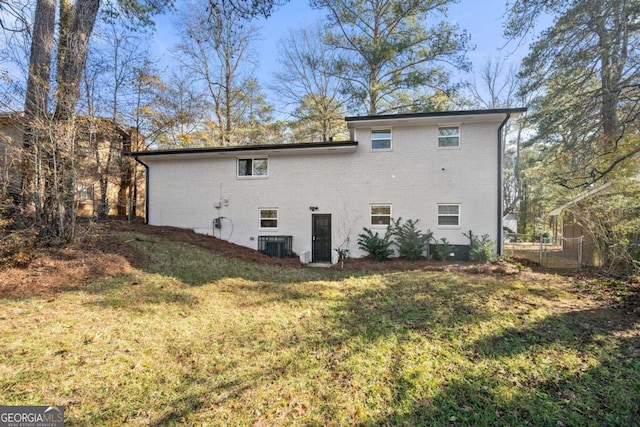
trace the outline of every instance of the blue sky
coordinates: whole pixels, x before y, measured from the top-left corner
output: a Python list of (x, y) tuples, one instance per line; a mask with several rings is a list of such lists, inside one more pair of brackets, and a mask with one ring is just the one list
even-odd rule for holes
[[(502, 34), (507, 0), (461, 0), (449, 8), (448, 19), (457, 23), (461, 29), (465, 29), (471, 36), (471, 42), (476, 48), (468, 53), (468, 58), (477, 70), (490, 56), (499, 57), (509, 63), (518, 64), (525, 55), (531, 40), (527, 40), (519, 44), (514, 42), (507, 43)], [(267, 86), (274, 72), (278, 71), (277, 52), (278, 41), (285, 37), (290, 28), (306, 27), (311, 26), (321, 19), (323, 12), (311, 9), (307, 0), (292, 0), (278, 9), (268, 19), (260, 19), (256, 24), (261, 30), (261, 40), (255, 45), (260, 63), (256, 73), (263, 87)], [(170, 50), (177, 38), (169, 16), (162, 16), (157, 21), (157, 28), (152, 53), (159, 58), (170, 58)], [(467, 81), (473, 81), (473, 74), (464, 74), (457, 77)], [(180, 7), (179, 0), (175, 6)], [(170, 68), (170, 60), (166, 64)]]
[[(456, 4), (450, 6), (449, 18), (471, 34), (471, 43), (477, 47), (468, 53), (468, 57), (476, 69), (484, 63), (489, 56), (500, 57), (508, 63), (518, 64), (527, 52), (530, 39), (518, 45), (514, 41), (505, 46), (506, 41), (502, 36), (502, 29), (507, 0), (461, 0)], [(261, 40), (255, 45), (260, 67), (256, 70), (256, 74), (272, 102), (274, 97), (267, 89), (274, 73), (278, 71), (277, 52), (278, 41), (285, 37), (290, 28), (307, 27), (312, 26), (321, 19), (323, 11), (311, 10), (307, 0), (289, 0), (288, 3), (278, 9), (268, 19), (260, 19), (257, 23), (261, 30)], [(151, 43), (150, 50), (157, 63), (159, 69), (168, 77), (174, 65), (171, 51), (178, 38), (170, 15), (164, 15), (156, 18), (156, 30)], [(473, 81), (473, 74), (461, 74), (456, 77), (461, 80)], [(1, 68), (17, 73), (10, 64), (3, 64)], [(184, 7), (185, 1), (176, 0), (176, 8)], [(3, 48), (2, 42), (0, 38), (0, 48)]]
[[(472, 44), (476, 45), (475, 51), (469, 52), (469, 58), (474, 64), (479, 65), (490, 55), (510, 56), (516, 62), (522, 59), (528, 47), (527, 43), (518, 47), (513, 41), (504, 48), (506, 41), (502, 36), (502, 29), (507, 0), (462, 0), (449, 8), (449, 18), (471, 34)], [(322, 12), (310, 8), (306, 0), (291, 0), (266, 19), (260, 19), (257, 24), (262, 30), (262, 40), (257, 43), (257, 50), (260, 56), (261, 74), (270, 73), (277, 69), (277, 41), (284, 37), (289, 29), (304, 26), (310, 26), (322, 18)], [(165, 16), (158, 19), (156, 35), (154, 40), (156, 44), (154, 52), (161, 57), (166, 57), (175, 39), (175, 31), (172, 26), (170, 17)], [(180, 1), (175, 5), (180, 8)]]

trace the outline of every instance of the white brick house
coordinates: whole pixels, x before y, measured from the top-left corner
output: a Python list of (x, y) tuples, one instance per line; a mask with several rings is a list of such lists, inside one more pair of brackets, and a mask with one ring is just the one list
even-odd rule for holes
[(366, 255), (357, 246), (357, 237), (364, 227), (384, 233), (390, 218), (417, 219), (419, 228), (432, 231), (437, 239), (444, 238), (461, 248), (470, 242), (462, 233), (487, 234), (498, 243), (496, 250), (501, 253), (502, 229), (502, 130), (507, 121), (523, 113), (525, 108), (353, 117), (346, 117), (352, 140), (340, 142), (220, 147), (140, 152), (130, 153), (147, 169), (146, 221), (152, 225), (167, 225), (191, 229), (255, 249), (289, 249), (316, 262), (337, 261), (337, 247), (349, 249), (351, 257)]

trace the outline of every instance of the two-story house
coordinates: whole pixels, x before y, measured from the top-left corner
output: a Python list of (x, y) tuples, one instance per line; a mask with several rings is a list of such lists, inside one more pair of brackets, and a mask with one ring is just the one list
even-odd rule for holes
[(469, 245), (469, 240), (462, 233), (487, 234), (496, 242), (496, 252), (502, 252), (502, 183), (503, 131), (507, 121), (523, 113), (525, 108), (350, 117), (346, 118), (351, 138), (341, 142), (240, 146), (138, 152), (130, 153), (147, 171), (146, 204), (146, 221), (152, 225), (165, 225), (188, 228), (248, 247), (268, 251), (292, 251), (313, 262), (336, 262), (336, 248), (348, 249), (353, 257), (366, 255), (357, 246), (357, 237), (364, 227), (384, 233), (392, 218), (419, 220), (418, 226), (424, 231), (431, 230), (437, 239), (445, 238), (459, 249)]

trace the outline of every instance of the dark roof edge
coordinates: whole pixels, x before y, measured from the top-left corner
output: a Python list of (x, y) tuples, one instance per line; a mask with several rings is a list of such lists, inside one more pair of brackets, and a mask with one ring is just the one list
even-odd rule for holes
[(297, 143), (289, 144), (275, 144), (253, 145), (247, 145), (216, 147), (207, 147), (161, 150), (156, 150), (129, 152), (123, 154), (129, 156), (153, 156), (158, 155), (181, 154), (207, 153), (226, 152), (260, 151), (265, 150), (287, 150), (294, 149), (317, 148), (345, 147), (358, 145), (357, 141), (342, 141), (338, 142)]
[(444, 111), (431, 112), (397, 114), (383, 115), (355, 116), (345, 117), (345, 121), (364, 121), (369, 120), (392, 119), (417, 118), (430, 117), (459, 116), (469, 115), (488, 114), (524, 113), (528, 110), (525, 106), (520, 108), (510, 108), (492, 109), (470, 110)]

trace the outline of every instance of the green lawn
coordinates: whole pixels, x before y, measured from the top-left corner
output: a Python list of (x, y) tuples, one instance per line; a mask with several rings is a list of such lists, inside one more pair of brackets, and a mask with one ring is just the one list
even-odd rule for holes
[(224, 258), (189, 245), (177, 244), (149, 236), (122, 233), (118, 236), (147, 261), (131, 274), (97, 281), (80, 291), (63, 292), (55, 296), (0, 300), (0, 403), (4, 405), (56, 404), (65, 406), (65, 425), (293, 425), (316, 426), (332, 425), (519, 426), (640, 426), (640, 327), (638, 315), (607, 307), (575, 291), (571, 278), (540, 274), (537, 280), (422, 271), (379, 273), (273, 267)]

